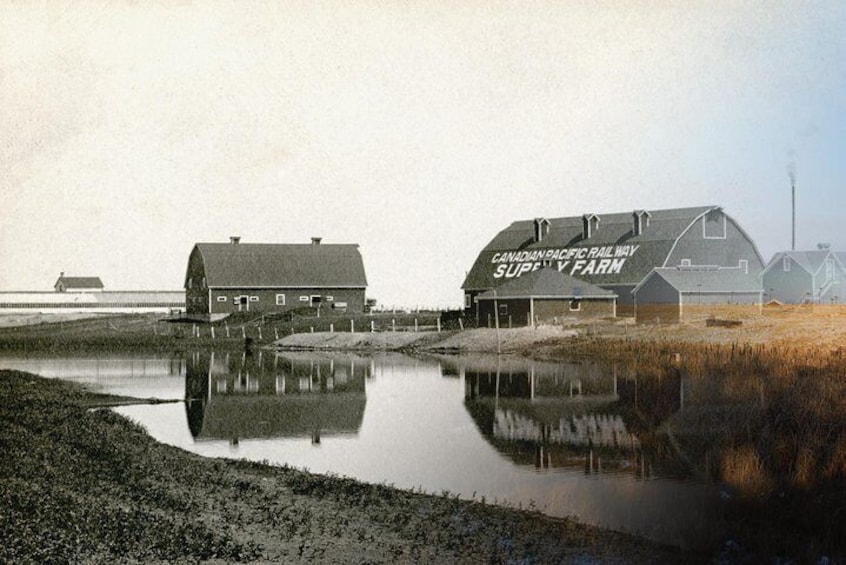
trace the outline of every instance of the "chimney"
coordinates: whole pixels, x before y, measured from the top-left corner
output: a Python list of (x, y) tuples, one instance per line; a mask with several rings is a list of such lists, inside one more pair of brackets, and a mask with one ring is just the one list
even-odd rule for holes
[(312, 237), (311, 240), (312, 245), (320, 245), (322, 238), (320, 237)]
[(241, 238), (239, 237), (241, 236), (230, 236), (230, 243), (233, 245), (235, 245), (239, 244)]
[(583, 220), (583, 239), (590, 239), (594, 232), (598, 231), (599, 225), (599, 217), (594, 214), (584, 214), (582, 218)]

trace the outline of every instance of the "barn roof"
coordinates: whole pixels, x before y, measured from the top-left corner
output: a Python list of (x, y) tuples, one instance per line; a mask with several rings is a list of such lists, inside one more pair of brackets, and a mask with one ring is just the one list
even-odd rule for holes
[(66, 289), (89, 289), (103, 289), (104, 285), (99, 277), (70, 277), (62, 275), (57, 280), (53, 288), (57, 288), (61, 285)]
[(739, 268), (725, 268), (705, 270), (690, 269), (686, 268), (672, 267), (668, 268), (656, 268), (638, 285), (632, 291), (635, 295), (640, 289), (653, 276), (661, 277), (674, 288), (680, 292), (716, 292), (725, 293), (736, 292), (741, 293), (764, 292), (761, 284), (756, 276), (748, 274)]
[(578, 279), (561, 272), (554, 268), (543, 268), (511, 280), (490, 291), (485, 292), (479, 295), (480, 300), (486, 299), (567, 298), (613, 298), (618, 297), (616, 293)]
[(209, 288), (253, 287), (334, 287), (365, 288), (367, 283), (362, 258), (357, 244), (296, 244), (198, 243), (192, 253), (200, 253), (205, 270), (206, 283)]
[[(637, 284), (655, 267), (664, 265), (679, 238), (689, 230), (698, 219), (711, 212), (723, 210), (718, 205), (684, 208), (599, 214), (548, 219), (548, 229), (539, 242), (535, 239), (535, 219), (517, 221), (498, 233), (482, 251), (467, 276), (462, 286), (464, 290), (485, 290), (498, 285), (502, 281), (494, 277), (494, 263), (501, 252), (516, 250), (524, 251), (589, 247), (604, 248), (613, 247), (613, 253), (626, 246), (631, 246), (632, 252), (626, 259), (625, 268), (615, 273), (590, 275), (591, 281), (597, 284)], [(583, 232), (585, 216), (598, 219), (598, 226), (591, 230), (591, 237), (586, 239)], [(644, 220), (642, 232), (634, 234), (634, 214), (641, 214)]]

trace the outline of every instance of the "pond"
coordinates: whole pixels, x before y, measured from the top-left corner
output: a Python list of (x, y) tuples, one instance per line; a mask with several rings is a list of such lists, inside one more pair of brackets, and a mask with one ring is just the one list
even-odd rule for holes
[(127, 406), (114, 409), (143, 425), (155, 439), (205, 456), (239, 458), (292, 466), (438, 494), (447, 491), (465, 498), (535, 509), (553, 516), (572, 516), (585, 523), (633, 533), (690, 549), (710, 547), (720, 538), (727, 494), (720, 485), (699, 476), (675, 449), (665, 423), (683, 409), (688, 391), (681, 375), (646, 380), (592, 363), (543, 362), (486, 355), (411, 357), (399, 354), (291, 353), (198, 351), (173, 355), (112, 354), (86, 357), (0, 357), (0, 366), (85, 383), (99, 391), (143, 398), (178, 399), (178, 403)]

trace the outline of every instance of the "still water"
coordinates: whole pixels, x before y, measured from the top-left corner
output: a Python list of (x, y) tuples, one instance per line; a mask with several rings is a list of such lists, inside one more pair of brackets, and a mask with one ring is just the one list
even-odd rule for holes
[(115, 409), (144, 426), (155, 439), (205, 456), (239, 458), (281, 464), (439, 494), (444, 491), (479, 500), (533, 508), (554, 516), (572, 516), (583, 522), (632, 533), (687, 548), (710, 547), (719, 536), (724, 494), (717, 485), (696, 478), (675, 453), (660, 426), (684, 407), (685, 384), (680, 377), (645, 381), (588, 363), (554, 363), (490, 356), (437, 356), (417, 358), (391, 353), (370, 355), (257, 351), (252, 354), (199, 351), (171, 356), (116, 354), (95, 357), (29, 358), (0, 357), (0, 366), (84, 383), (102, 392), (146, 398), (179, 399), (179, 403), (128, 406)]

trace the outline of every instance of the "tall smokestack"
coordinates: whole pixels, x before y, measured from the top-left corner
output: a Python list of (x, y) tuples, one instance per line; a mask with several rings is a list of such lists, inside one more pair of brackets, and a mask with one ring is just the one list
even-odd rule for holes
[(792, 241), (791, 250), (796, 251), (796, 200), (795, 193), (796, 175), (795, 164), (791, 162), (788, 166), (788, 173), (791, 185), (791, 196), (792, 218)]

